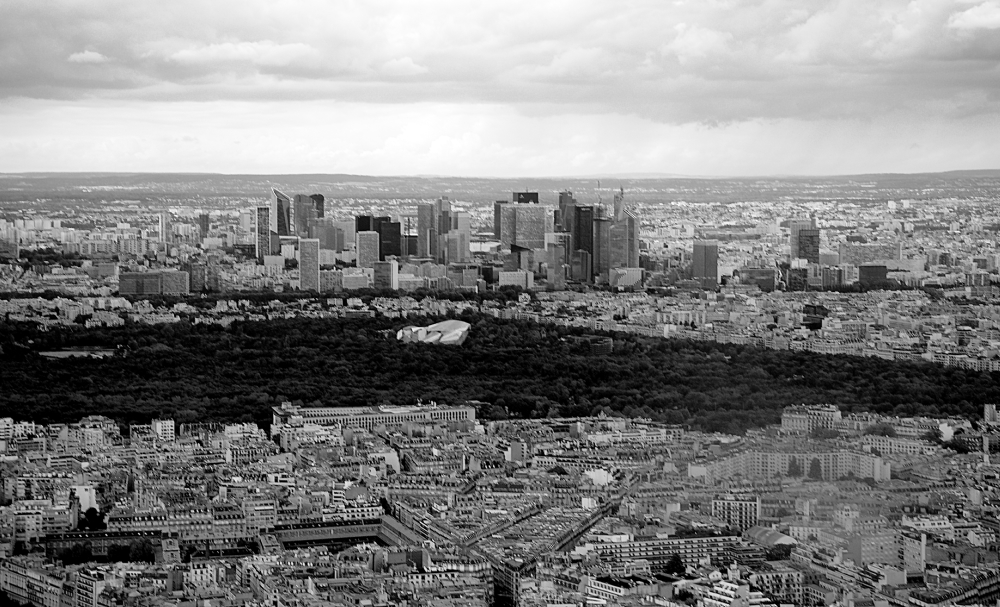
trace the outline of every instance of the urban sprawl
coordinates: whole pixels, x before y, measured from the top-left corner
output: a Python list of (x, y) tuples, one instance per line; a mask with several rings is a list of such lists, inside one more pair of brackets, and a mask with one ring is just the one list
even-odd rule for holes
[[(503, 606), (624, 605), (916, 607), (996, 604), (1000, 598), (1000, 455), (1000, 423), (996, 405), (984, 405), (981, 419), (883, 416), (813, 402), (783, 409), (781, 423), (735, 435), (701, 432), (648, 419), (604, 416), (490, 421), (475, 418), (479, 402), (315, 408), (286, 402), (274, 407), (269, 429), (250, 423), (177, 423), (170, 418), (129, 425), (101, 416), (43, 426), (24, 416), (0, 419), (0, 589), (10, 600), (42, 607), (265, 606)], [(1000, 371), (1000, 255), (995, 250), (1000, 211), (994, 199), (897, 199), (868, 204), (832, 200), (808, 203), (631, 203), (624, 187), (579, 203), (572, 192), (518, 192), (489, 206), (442, 198), (402, 205), (347, 202), (271, 189), (268, 198), (215, 208), (179, 204), (153, 209), (129, 201), (41, 215), (24, 209), (0, 219), (0, 310), (6, 322), (94, 327), (186, 322), (221, 324), (295, 317), (412, 319), (395, 336), (418, 347), (460, 348), (471, 326), (453, 318), (466, 311), (590, 330), (936, 363), (979, 371)], [(111, 356), (113, 350), (69, 349), (40, 353), (48, 357)], [(611, 337), (594, 336), (591, 354), (611, 354)]]

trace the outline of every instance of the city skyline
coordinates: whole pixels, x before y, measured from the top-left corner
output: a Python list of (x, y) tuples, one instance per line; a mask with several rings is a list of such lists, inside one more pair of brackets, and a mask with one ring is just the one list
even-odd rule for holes
[(346, 173), (380, 175), (533, 176), (622, 174), (731, 175), (825, 175), (993, 168), (1000, 155), (997, 84), (992, 71), (999, 54), (1000, 6), (991, 0), (925, 4), (828, 2), (811, 6), (780, 2), (763, 5), (629, 3), (622, 5), (539, 3), (476, 8), (450, 4), (329, 7), (321, 4), (142, 7), (102, 2), (83, 5), (6, 2), (0, 48), (0, 168), (6, 171), (203, 171), (229, 173)]

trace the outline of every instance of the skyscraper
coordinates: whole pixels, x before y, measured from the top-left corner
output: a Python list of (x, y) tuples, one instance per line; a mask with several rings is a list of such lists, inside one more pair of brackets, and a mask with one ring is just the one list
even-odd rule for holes
[(417, 222), (417, 257), (433, 257), (437, 246), (437, 214), (436, 210), (438, 203), (426, 203), (418, 205)]
[(594, 275), (601, 278), (602, 280), (606, 280), (611, 266), (612, 255), (611, 244), (611, 232), (613, 225), (613, 219), (601, 216), (594, 217), (593, 228), (593, 240), (592, 269)]
[(577, 202), (571, 191), (564, 191), (559, 193), (559, 214), (556, 226), (556, 230), (573, 233), (573, 224), (575, 217), (575, 209)]
[(315, 236), (310, 233), (310, 228), (320, 216), (317, 211), (316, 203), (312, 196), (297, 194), (294, 198), (294, 234), (302, 238), (309, 237)]
[(292, 202), (289, 197), (276, 189), (272, 187), (273, 198), (271, 205), (272, 208), (270, 222), (271, 220), (270, 229), (279, 236), (288, 236), (292, 235), (292, 221), (291, 212)]
[(714, 290), (718, 283), (718, 242), (713, 240), (698, 240), (694, 242), (693, 254), (692, 275), (695, 280), (699, 281), (703, 289), (710, 290)]
[(373, 284), (374, 288), (379, 289), (387, 289), (396, 290), (399, 288), (398, 267), (396, 260), (389, 260), (387, 261), (379, 261), (374, 263)]
[(255, 255), (262, 264), (264, 256), (271, 254), (271, 236), (270, 223), (271, 208), (263, 205), (256, 208), (255, 244)]
[(300, 289), (304, 291), (320, 292), (320, 243), (319, 239), (305, 238), (299, 240), (299, 255)]
[(575, 206), (573, 209), (574, 218), (572, 222), (572, 241), (571, 243), (573, 250), (581, 250), (585, 251), (592, 256), (594, 251), (594, 208), (591, 204), (582, 206)]
[(357, 267), (362, 268), (374, 268), (374, 264), (379, 261), (379, 254), (380, 240), (379, 233), (375, 231), (361, 231), (356, 234), (357, 246)]
[(313, 194), (309, 197), (312, 198), (314, 202), (314, 208), (316, 212), (316, 217), (320, 219), (325, 218), (325, 197), (321, 194)]
[(374, 231), (374, 217), (370, 215), (360, 215), (355, 217), (355, 228), (356, 232), (369, 231)]
[(638, 219), (629, 211), (624, 211), (621, 215), (621, 219), (614, 221), (610, 230), (610, 268), (635, 268), (639, 267)]
[(549, 208), (535, 204), (497, 203), (495, 207), (495, 214), (499, 210), (500, 222), (499, 238), (501, 245), (509, 248), (514, 245), (529, 249), (545, 249), (545, 234), (552, 231), (552, 215)]
[(200, 213), (198, 219), (198, 224), (200, 232), (200, 237), (205, 238), (209, 232), (210, 222), (210, 217), (208, 213)]
[(162, 243), (170, 242), (170, 229), (169, 212), (160, 212), (157, 216), (158, 223), (159, 241)]
[(796, 259), (799, 251), (799, 234), (802, 229), (816, 229), (815, 219), (809, 218), (799, 219), (788, 219), (790, 254), (790, 259)]
[(379, 221), (376, 226), (376, 230), (380, 236), (380, 260), (384, 260), (388, 256), (393, 256), (398, 257), (402, 255), (401, 236), (401, 225), (399, 222), (385, 221)]
[(793, 253), (793, 258), (802, 259), (806, 259), (809, 263), (818, 264), (820, 259), (820, 229), (799, 229), (797, 239), (797, 249)]

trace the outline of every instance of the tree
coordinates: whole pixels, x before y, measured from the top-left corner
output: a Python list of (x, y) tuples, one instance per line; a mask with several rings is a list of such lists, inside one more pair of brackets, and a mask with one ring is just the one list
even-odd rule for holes
[(63, 550), (59, 553), (59, 558), (62, 562), (64, 566), (87, 563), (93, 560), (93, 556), (91, 547), (89, 543), (75, 543), (70, 547)]
[(97, 531), (106, 529), (107, 526), (104, 520), (104, 514), (98, 512), (97, 508), (91, 507), (86, 510), (83, 518), (80, 519), (78, 525), (78, 529), (85, 530)]
[(790, 544), (774, 545), (766, 551), (765, 559), (769, 561), (783, 560), (787, 560), (790, 556), (793, 546)]
[(837, 430), (828, 428), (816, 427), (809, 434), (810, 438), (823, 440), (826, 439), (833, 439), (837, 438), (841, 435)]
[(803, 475), (803, 471), (801, 465), (797, 459), (793, 455), (789, 461), (787, 474), (791, 477), (800, 477)]
[(881, 422), (872, 425), (865, 429), (864, 434), (869, 435), (892, 437), (896, 437), (897, 435), (893, 426), (885, 422)]
[(145, 538), (131, 542), (129, 548), (129, 561), (134, 563), (143, 562), (151, 563), (155, 562), (155, 551), (151, 542), (149, 539)]
[(808, 475), (810, 479), (817, 480), (822, 480), (823, 477), (821, 464), (818, 458), (813, 458), (810, 463)]
[(671, 575), (682, 575), (686, 572), (686, 568), (681, 557), (674, 552), (668, 560), (664, 567), (664, 572)]

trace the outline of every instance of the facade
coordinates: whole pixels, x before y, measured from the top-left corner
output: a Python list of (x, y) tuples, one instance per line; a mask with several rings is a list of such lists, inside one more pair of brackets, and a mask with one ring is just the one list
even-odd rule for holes
[(165, 270), (150, 272), (124, 272), (119, 275), (119, 295), (160, 295), (164, 294), (177, 295), (190, 293), (190, 275), (187, 271)]
[(799, 232), (804, 229), (808, 230), (816, 228), (815, 219), (806, 218), (804, 219), (788, 219), (790, 253), (789, 257), (794, 260), (799, 250)]
[(359, 231), (356, 236), (357, 240), (357, 267), (362, 268), (374, 268), (375, 263), (379, 261), (379, 255), (380, 237), (378, 231)]
[(255, 254), (259, 262), (263, 262), (264, 256), (271, 254), (271, 232), (270, 227), (271, 219), (271, 210), (269, 206), (260, 206), (256, 208), (255, 243)]
[(306, 238), (299, 241), (299, 255), (300, 289), (303, 291), (321, 292), (320, 277), (320, 243), (319, 239)]
[(676, 553), (686, 565), (695, 565), (704, 559), (708, 559), (712, 562), (719, 563), (729, 558), (733, 550), (740, 543), (740, 538), (734, 535), (692, 534), (665, 538), (635, 539), (584, 544), (582, 551), (595, 553), (602, 562), (614, 562), (619, 563), (643, 559), (649, 561), (651, 570), (655, 572), (662, 571), (672, 556)]
[(795, 253), (795, 258), (807, 260), (811, 264), (820, 264), (820, 230), (816, 229), (800, 229), (798, 233), (797, 246)]
[(292, 214), (292, 200), (286, 195), (274, 188), (272, 188), (271, 214), (270, 218), (269, 229), (279, 236), (289, 236), (293, 235)]
[(718, 283), (718, 242), (711, 240), (700, 240), (694, 242), (693, 248), (692, 277), (701, 284), (702, 288), (709, 290), (714, 290)]
[(761, 510), (761, 501), (759, 496), (724, 495), (713, 499), (711, 505), (711, 512), (713, 517), (726, 521), (728, 525), (741, 531), (745, 531), (756, 525), (759, 519)]
[(368, 429), (381, 425), (393, 426), (409, 422), (450, 421), (475, 421), (475, 408), (470, 406), (440, 406), (436, 405), (359, 407), (317, 407), (303, 408), (285, 404), (273, 408), (272, 435), (276, 434), (275, 429), (288, 425), (307, 423), (322, 425), (340, 425), (344, 427), (358, 427)]
[(389, 260), (387, 261), (379, 261), (374, 263), (373, 286), (377, 289), (386, 289), (395, 290), (399, 289), (399, 278), (398, 265), (395, 260)]

